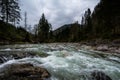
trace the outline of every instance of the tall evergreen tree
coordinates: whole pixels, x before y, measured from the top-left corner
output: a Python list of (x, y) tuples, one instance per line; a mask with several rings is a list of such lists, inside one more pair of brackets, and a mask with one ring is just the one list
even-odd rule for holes
[(35, 24), (33, 30), (34, 38), (35, 42), (38, 42), (38, 24)]
[(82, 18), (81, 22), (81, 26), (82, 32), (81, 33), (85, 39), (89, 37), (90, 35), (91, 37), (92, 31), (92, 21), (91, 10), (88, 8), (87, 12), (86, 10), (84, 16)]
[(9, 22), (14, 22), (14, 24), (19, 22), (20, 18), (20, 9), (18, 0), (0, 0), (0, 8), (1, 12), (0, 10), (2, 19), (6, 19), (4, 20), (8, 23)]
[(84, 28), (85, 26), (85, 32), (87, 33), (91, 32), (92, 28), (92, 24), (91, 15), (91, 10), (89, 9), (85, 12), (84, 16), (85, 20)]
[(82, 27), (84, 24), (85, 26), (85, 19), (83, 15), (81, 22)]
[(94, 32), (95, 33), (97, 37), (105, 38), (109, 39), (107, 38), (112, 38), (114, 35), (114, 38), (119, 38), (120, 34), (120, 0), (100, 0), (100, 3), (96, 6), (94, 11), (92, 15), (92, 19)]
[(24, 26), (27, 31), (27, 12), (25, 12), (24, 18), (25, 16), (24, 21), (25, 26), (24, 24)]
[(47, 42), (49, 38), (49, 34), (51, 26), (48, 22), (47, 19), (46, 19), (44, 14), (42, 14), (42, 16), (39, 22), (38, 27), (38, 32), (39, 42)]

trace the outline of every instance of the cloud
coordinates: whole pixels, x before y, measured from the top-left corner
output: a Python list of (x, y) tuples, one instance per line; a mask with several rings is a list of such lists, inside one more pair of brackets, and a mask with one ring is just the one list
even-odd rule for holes
[[(65, 24), (68, 24), (76, 21), (80, 21), (81, 19), (81, 17), (84, 13), (86, 9), (87, 11), (87, 8), (90, 8), (93, 12), (94, 7), (96, 6), (99, 1), (100, 0), (22, 0), (20, 1), (21, 9), (22, 17), (24, 17), (24, 12), (26, 11), (28, 14), (28, 23), (29, 25), (33, 25), (38, 23), (42, 13), (44, 13), (49, 22), (53, 25), (53, 29), (55, 29)], [(23, 20), (21, 23), (22, 24), (24, 24)]]

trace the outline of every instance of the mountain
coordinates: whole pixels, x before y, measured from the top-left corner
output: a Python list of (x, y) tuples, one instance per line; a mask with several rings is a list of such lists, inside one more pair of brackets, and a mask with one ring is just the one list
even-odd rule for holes
[(76, 22), (72, 24), (68, 24), (64, 25), (61, 27), (53, 31), (53, 33), (55, 37), (56, 40), (54, 41), (61, 42), (71, 42), (72, 41), (73, 42), (78, 40), (79, 38), (80, 24), (77, 23), (79, 22)]
[(100, 2), (95, 8), (92, 14), (89, 8), (85, 13), (83, 17), (83, 24), (81, 24), (81, 25), (76, 22), (77, 23), (69, 24), (65, 25), (61, 27), (54, 31), (53, 32), (55, 36), (55, 41), (60, 42), (78, 42), (84, 40), (95, 40), (99, 39), (104, 40), (104, 39), (113, 40), (120, 39), (120, 0), (101, 0)]
[(53, 31), (53, 35), (56, 35), (60, 33), (66, 29), (72, 26), (70, 25), (72, 24), (68, 24), (64, 25)]

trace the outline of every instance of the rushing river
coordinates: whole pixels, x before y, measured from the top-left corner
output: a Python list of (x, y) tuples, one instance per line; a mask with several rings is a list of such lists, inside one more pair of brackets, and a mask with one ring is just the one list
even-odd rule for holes
[(39, 57), (29, 58), (29, 57), (18, 60), (11, 60), (5, 63), (0, 65), (0, 68), (4, 67), (5, 65), (15, 63), (26, 62), (34, 64), (36, 66), (41, 66), (45, 68), (51, 73), (52, 77), (51, 79), (54, 80), (92, 80), (90, 77), (91, 72), (96, 71), (101, 71), (105, 73), (107, 75), (113, 80), (120, 80), (120, 55), (118, 54), (106, 53), (95, 51), (94, 51), (90, 49), (86, 46), (83, 47), (78, 44), (74, 44), (66, 43), (68, 44), (60, 43), (62, 44), (57, 44), (53, 43), (55, 44), (41, 44), (37, 45), (33, 44), (25, 45), (8, 45), (0, 46), (0, 52), (4, 52), (27, 51), (42, 52), (45, 54), (49, 54), (49, 56), (45, 57)]

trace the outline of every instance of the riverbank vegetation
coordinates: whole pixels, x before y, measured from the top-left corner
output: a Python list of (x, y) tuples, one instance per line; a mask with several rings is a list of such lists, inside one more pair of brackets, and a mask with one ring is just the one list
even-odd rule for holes
[(41, 19), (40, 17), (39, 23), (34, 26), (33, 30), (29, 31), (26, 28), (26, 26), (17, 26), (21, 18), (20, 14), (20, 10), (19, 3), (17, 0), (10, 0), (11, 2), (0, 0), (0, 38), (0, 42), (1, 44), (12, 43), (22, 43), (26, 42), (33, 43), (39, 43), (58, 42), (77, 42), (92, 41), (101, 40), (101, 41), (105, 40), (112, 41), (116, 41), (116, 39), (119, 43), (120, 39), (120, 9), (119, 4), (120, 6), (120, 1), (118, 0), (115, 1), (111, 0), (101, 0), (96, 7), (95, 7), (93, 12), (89, 9), (86, 10), (85, 13), (82, 18), (81, 23), (80, 23), (77, 21), (73, 23), (64, 25), (55, 30), (52, 30), (52, 26), (46, 18), (44, 14), (42, 14)]

